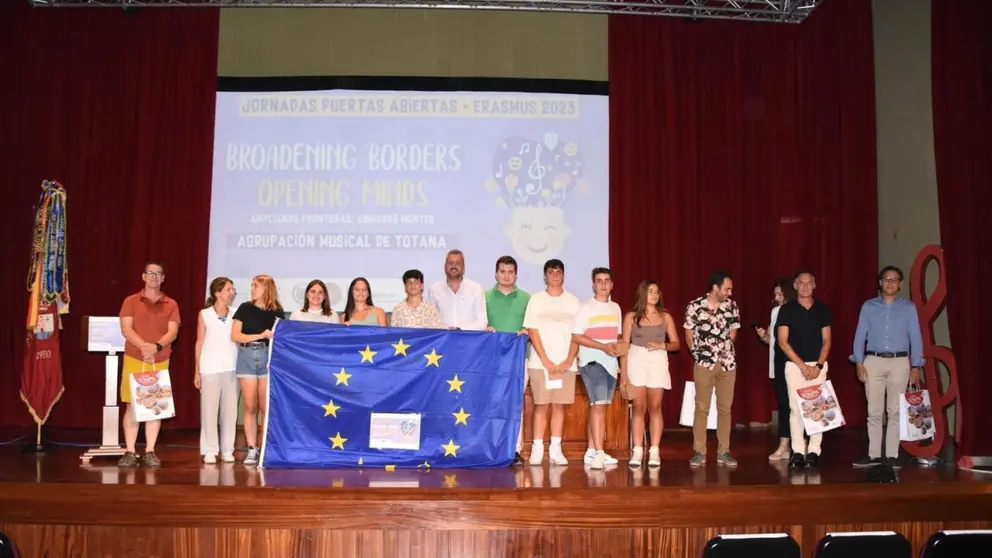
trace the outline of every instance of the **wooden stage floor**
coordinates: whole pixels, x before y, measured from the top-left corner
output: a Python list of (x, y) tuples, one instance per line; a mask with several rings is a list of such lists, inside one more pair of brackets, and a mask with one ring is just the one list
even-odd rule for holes
[[(699, 470), (688, 467), (692, 437), (687, 430), (666, 431), (660, 469), (630, 469), (625, 461), (598, 473), (583, 466), (580, 457), (566, 467), (523, 467), (494, 470), (258, 470), (239, 464), (199, 464), (196, 433), (165, 432), (161, 442), (187, 447), (162, 446), (160, 469), (119, 470), (112, 459), (82, 467), (78, 458), (84, 448), (60, 447), (43, 456), (21, 455), (18, 446), (0, 447), (0, 528), (20, 546), (23, 556), (319, 557), (632, 556), (699, 557), (706, 542), (718, 534), (788, 532), (810, 557), (818, 540), (828, 532), (894, 530), (909, 538), (916, 554), (931, 534), (942, 529), (992, 528), (992, 475), (962, 471), (951, 467), (901, 469), (898, 484), (869, 484), (866, 471), (850, 467), (865, 446), (865, 437), (851, 431), (825, 435), (824, 460), (819, 470), (790, 471), (784, 462), (766, 461), (776, 442), (771, 431), (734, 431), (732, 447), (741, 464), (733, 470), (711, 463)], [(49, 433), (56, 440), (96, 440), (96, 433)]]

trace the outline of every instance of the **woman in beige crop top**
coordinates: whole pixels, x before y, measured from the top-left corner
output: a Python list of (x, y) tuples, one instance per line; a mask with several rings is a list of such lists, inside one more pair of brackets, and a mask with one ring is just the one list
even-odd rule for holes
[(357, 277), (350, 283), (345, 310), (342, 316), (342, 323), (349, 325), (360, 325), (383, 326), (387, 325), (386, 315), (384, 310), (374, 305), (371, 291), (368, 281), (362, 277)]
[(639, 285), (633, 310), (624, 316), (622, 340), (631, 343), (627, 355), (621, 358), (620, 378), (621, 388), (633, 402), (633, 413), (631, 427), (634, 446), (630, 461), (632, 467), (640, 467), (643, 457), (644, 417), (646, 410), (650, 417), (650, 443), (648, 459), (648, 466), (660, 466), (660, 443), (663, 429), (662, 402), (664, 390), (671, 389), (671, 380), (668, 368), (668, 352), (678, 351), (680, 347), (679, 337), (671, 315), (664, 310), (660, 288), (656, 282), (647, 279)]

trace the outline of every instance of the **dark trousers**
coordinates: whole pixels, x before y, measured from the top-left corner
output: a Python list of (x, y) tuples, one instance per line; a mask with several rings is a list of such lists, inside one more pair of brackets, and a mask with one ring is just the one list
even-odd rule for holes
[(790, 413), (789, 394), (785, 378), (785, 361), (777, 358), (774, 361), (774, 374), (773, 383), (777, 398), (778, 412), (778, 432), (780, 438), (790, 438)]

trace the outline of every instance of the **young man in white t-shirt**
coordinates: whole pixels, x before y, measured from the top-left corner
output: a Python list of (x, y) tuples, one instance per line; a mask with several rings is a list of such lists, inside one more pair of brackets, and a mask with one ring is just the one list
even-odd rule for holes
[(579, 369), (590, 403), (590, 408), (587, 423), (589, 444), (584, 460), (593, 469), (603, 469), (606, 464), (616, 464), (617, 460), (603, 451), (605, 433), (606, 411), (613, 398), (619, 366), (617, 359), (619, 352), (617, 342), (622, 333), (622, 313), (618, 304), (610, 300), (613, 284), (612, 273), (608, 268), (598, 267), (592, 270), (592, 284), (594, 297), (583, 302), (578, 311), (573, 329), (573, 341), (579, 345), (578, 357)]
[(564, 264), (559, 260), (553, 259), (546, 262), (544, 266), (546, 290), (532, 295), (526, 309), (523, 326), (527, 329), (533, 346), (528, 362), (528, 375), (535, 407), (533, 418), (533, 443), (529, 461), (530, 465), (539, 465), (543, 462), (544, 446), (543, 442), (549, 405), (551, 406), (551, 444), (549, 450), (549, 458), (554, 465), (567, 465), (567, 461), (562, 452), (561, 443), (565, 414), (565, 406), (574, 402), (577, 345), (572, 341), (572, 329), (580, 304), (577, 298), (563, 289), (564, 275)]

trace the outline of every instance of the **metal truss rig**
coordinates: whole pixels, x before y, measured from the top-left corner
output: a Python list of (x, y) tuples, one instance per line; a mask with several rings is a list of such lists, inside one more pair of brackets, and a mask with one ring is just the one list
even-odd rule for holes
[(280, 7), (316, 8), (320, 7), (379, 8), (459, 9), (604, 14), (621, 14), (678, 17), (697, 19), (726, 19), (788, 23), (802, 23), (823, 0), (606, 0), (334, 0), (28, 0), (33, 6), (62, 8), (75, 7), (114, 7), (128, 9), (162, 7), (208, 7), (241, 8)]

